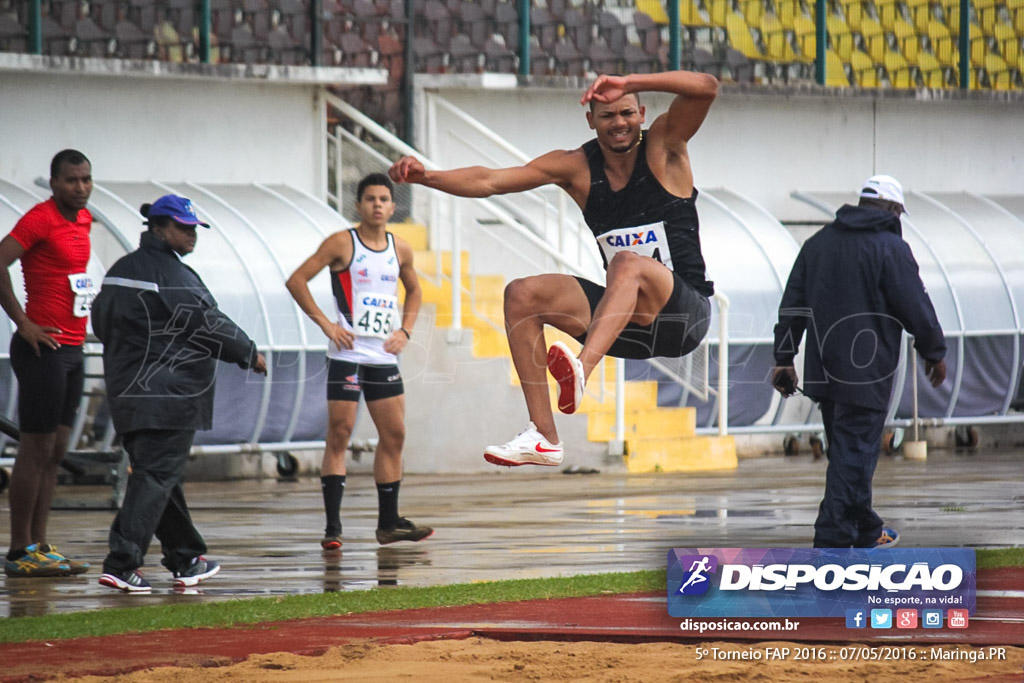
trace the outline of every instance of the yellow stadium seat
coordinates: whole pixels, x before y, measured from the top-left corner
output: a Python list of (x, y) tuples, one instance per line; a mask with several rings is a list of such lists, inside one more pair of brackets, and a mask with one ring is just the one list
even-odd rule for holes
[(1022, 53), (1021, 46), (1021, 39), (1011, 25), (1005, 24), (997, 24), (995, 31), (995, 37), (1000, 53), (1009, 65), (1016, 65), (1018, 56)]
[(934, 20), (928, 23), (927, 33), (932, 50), (938, 61), (943, 67), (952, 68), (956, 68), (957, 64), (954, 58), (954, 46), (953, 39), (948, 28), (940, 22)]
[(834, 87), (849, 87), (850, 81), (846, 73), (843, 62), (837, 53), (831, 50), (826, 50), (826, 85)]
[(753, 37), (743, 15), (733, 12), (726, 17), (726, 29), (730, 46), (749, 59), (756, 60), (764, 60), (765, 57), (754, 41)]
[(871, 88), (880, 86), (877, 67), (871, 57), (867, 54), (859, 50), (855, 50), (851, 55), (851, 67), (853, 75), (854, 84), (863, 87)]
[(636, 9), (648, 15), (656, 23), (662, 25), (668, 25), (669, 19), (664, 4), (661, 0), (636, 0)]
[(991, 36), (996, 23), (999, 9), (995, 0), (973, 0), (973, 5), (977, 18), (978, 23), (984, 35)]
[(802, 16), (802, 10), (798, 0), (776, 0), (775, 5), (775, 10), (778, 17), (784, 28), (790, 31), (794, 30), (795, 21), (798, 16)]
[(893, 51), (887, 51), (885, 55), (885, 68), (889, 78), (890, 85), (895, 88), (911, 88), (917, 86), (912, 77), (910, 66), (905, 58), (897, 52)]
[(863, 41), (865, 50), (875, 63), (883, 63), (886, 46), (886, 40), (881, 25), (873, 19), (865, 17), (862, 22), (861, 27), (861, 34)]
[(841, 17), (833, 14), (828, 17), (826, 21), (826, 25), (832, 47), (840, 56), (844, 61), (848, 60), (853, 48), (853, 37), (849, 27)]
[(727, 28), (727, 19), (731, 12), (731, 4), (730, 0), (707, 0), (706, 5), (709, 11), (710, 22), (712, 26), (723, 28)]
[(784, 27), (775, 14), (764, 14), (761, 19), (760, 28), (766, 56), (769, 60), (788, 63), (798, 61), (797, 57)]
[(884, 30), (888, 32), (893, 32), (895, 22), (899, 15), (899, 11), (897, 5), (897, 0), (876, 0), (875, 5), (878, 15), (878, 20)]
[(913, 24), (918, 32), (922, 34), (926, 32), (927, 23), (932, 17), (932, 13), (931, 0), (906, 0), (906, 5), (911, 17)]
[(902, 19), (898, 19), (895, 25), (895, 29), (894, 33), (901, 53), (906, 60), (911, 65), (917, 65), (918, 61), (918, 54), (920, 50), (920, 39), (914, 26)]
[(816, 57), (816, 27), (814, 21), (806, 16), (796, 17), (793, 30), (795, 39), (803, 61), (808, 61), (813, 62)]
[(918, 63), (921, 77), (924, 87), (936, 89), (944, 88), (947, 84), (944, 69), (933, 54), (926, 52), (921, 52), (918, 56)]
[(761, 19), (764, 14), (764, 0), (739, 0), (739, 6), (743, 16), (748, 26), (755, 27), (760, 25)]
[(680, 21), (684, 26), (699, 27), (707, 26), (708, 22), (701, 12), (696, 0), (680, 0)]
[(845, 16), (846, 22), (852, 32), (859, 32), (861, 23), (865, 15), (864, 5), (862, 0), (844, 0), (843, 5), (843, 12)]
[(994, 90), (1009, 90), (1013, 89), (1013, 84), (1012, 75), (1008, 68), (1006, 61), (1001, 57), (991, 53), (985, 56), (985, 70), (988, 75), (990, 88)]

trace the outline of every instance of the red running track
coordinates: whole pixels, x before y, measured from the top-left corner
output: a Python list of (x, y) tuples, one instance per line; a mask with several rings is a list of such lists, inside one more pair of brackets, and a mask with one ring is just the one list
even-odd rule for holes
[[(13, 683), (57, 675), (116, 674), (160, 665), (221, 665), (256, 654), (283, 652), (311, 655), (357, 640), (375, 640), (384, 644), (477, 636), (508, 640), (592, 640), (612, 642), (690, 642), (725, 640), (820, 642), (862, 642), (880, 644), (955, 644), (1024, 646), (1024, 567), (979, 571), (977, 609), (967, 629), (849, 630), (842, 619), (803, 619), (796, 631), (681, 632), (680, 619), (667, 616), (664, 594), (620, 595), (394, 611), (266, 623), (228, 628), (185, 629), (111, 636), (0, 645), (0, 681)], [(730, 619), (738, 622), (760, 620)]]

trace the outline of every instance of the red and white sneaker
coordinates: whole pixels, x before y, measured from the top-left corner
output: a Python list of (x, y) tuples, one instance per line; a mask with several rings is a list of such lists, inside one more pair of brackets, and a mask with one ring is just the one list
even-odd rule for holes
[(547, 355), (547, 367), (558, 384), (558, 407), (561, 412), (568, 414), (575, 413), (583, 399), (584, 381), (584, 376), (582, 363), (569, 349), (562, 341), (556, 341), (550, 348)]
[(547, 466), (556, 466), (562, 463), (563, 457), (563, 448), (561, 443), (552, 444), (542, 435), (537, 431), (533, 422), (529, 422), (526, 429), (506, 444), (486, 447), (484, 457), (486, 461), (496, 465), (505, 466), (517, 466), (529, 464)]

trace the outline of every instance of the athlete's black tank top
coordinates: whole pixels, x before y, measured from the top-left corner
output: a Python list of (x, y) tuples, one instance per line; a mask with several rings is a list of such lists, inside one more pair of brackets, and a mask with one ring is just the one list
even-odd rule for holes
[(710, 296), (714, 293), (713, 282), (706, 280), (706, 268), (700, 245), (698, 217), (695, 204), (698, 193), (695, 187), (690, 198), (677, 197), (666, 191), (648, 167), (646, 156), (646, 139), (641, 139), (634, 170), (626, 186), (617, 192), (612, 191), (604, 169), (604, 157), (596, 139), (583, 144), (590, 171), (590, 189), (583, 216), (598, 242), (606, 268), (610, 258), (617, 251), (627, 250), (654, 257), (679, 274), (683, 280), (704, 296)]

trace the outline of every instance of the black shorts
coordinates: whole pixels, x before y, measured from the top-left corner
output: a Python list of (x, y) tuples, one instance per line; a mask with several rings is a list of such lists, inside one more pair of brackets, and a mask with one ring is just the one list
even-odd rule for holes
[[(651, 325), (643, 326), (629, 322), (606, 354), (610, 356), (628, 359), (646, 359), (654, 357), (683, 357), (699, 346), (709, 328), (711, 312), (709, 299), (698, 292), (673, 271), (674, 285), (670, 298)], [(592, 316), (605, 292), (606, 288), (588, 280), (577, 277), (589, 302)], [(585, 334), (575, 338), (581, 343), (585, 343)]]
[(399, 396), (404, 393), (404, 386), (401, 374), (397, 365), (367, 365), (328, 358), (327, 401), (345, 401), (358, 402), (361, 393), (367, 402)]
[(15, 332), (10, 343), (10, 354), (11, 366), (19, 385), (18, 408), (20, 432), (46, 434), (55, 432), (58, 426), (72, 427), (80, 404), (84, 385), (84, 359), (82, 346), (62, 344), (56, 351), (40, 343), (40, 357), (36, 355), (31, 345)]

